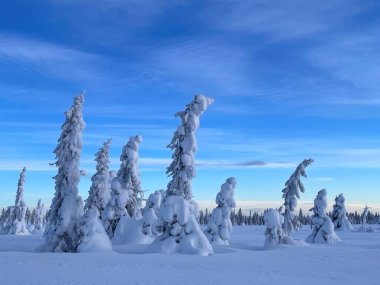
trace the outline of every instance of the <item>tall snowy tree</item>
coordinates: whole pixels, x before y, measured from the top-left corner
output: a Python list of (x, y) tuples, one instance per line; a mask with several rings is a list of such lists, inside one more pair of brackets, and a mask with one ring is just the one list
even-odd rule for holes
[(27, 225), (25, 217), (26, 217), (27, 207), (24, 201), (24, 192), (25, 178), (26, 168), (24, 167), (21, 172), (20, 175), (18, 182), (18, 186), (16, 195), (14, 213), (11, 217), (11, 226), (8, 233), (10, 234), (21, 235), (26, 235), (30, 234), (27, 228)]
[(231, 209), (237, 207), (234, 198), (234, 192), (236, 185), (236, 180), (234, 177), (230, 177), (222, 184), (221, 189), (218, 193), (216, 197), (216, 204), (219, 206), (213, 210), (206, 229), (205, 233), (210, 242), (214, 244), (223, 245), (229, 245), (230, 236), (232, 231), (231, 214)]
[(332, 216), (332, 221), (334, 225), (335, 230), (346, 230), (350, 231), (354, 230), (347, 216), (347, 212), (345, 206), (345, 197), (341, 194), (337, 196), (336, 195), (335, 202), (331, 216)]
[(141, 219), (141, 205), (142, 195), (140, 175), (138, 169), (138, 149), (139, 145), (142, 141), (142, 137), (138, 135), (133, 137), (130, 137), (128, 143), (124, 146), (120, 157), (121, 165), (116, 177), (113, 180), (111, 184), (111, 198), (104, 212), (104, 223), (107, 233), (110, 238), (114, 236), (118, 223), (122, 217), (127, 217), (135, 219)]
[(266, 228), (265, 233), (265, 247), (272, 247), (277, 245), (283, 243), (284, 233), (282, 226), (284, 218), (277, 210), (271, 208), (264, 211), (264, 220)]
[(103, 251), (111, 250), (112, 246), (111, 242), (106, 232), (101, 220), (101, 215), (110, 200), (110, 191), (109, 158), (109, 151), (111, 140), (107, 140), (103, 145), (101, 149), (96, 153), (95, 161), (97, 162), (96, 169), (96, 173), (91, 177), (92, 183), (89, 192), (89, 196), (85, 204), (85, 213), (81, 218), (79, 224), (79, 241), (78, 252)]
[(301, 177), (306, 177), (306, 173), (305, 168), (310, 165), (314, 161), (311, 159), (306, 159), (299, 164), (295, 171), (290, 177), (285, 184), (285, 187), (282, 191), (285, 202), (280, 208), (280, 213), (283, 207), (285, 208), (285, 212), (283, 213), (284, 219), (283, 230), (284, 228), (285, 235), (289, 236), (296, 230), (302, 227), (295, 212), (295, 208), (297, 207), (297, 201), (300, 197), (300, 192), (304, 193), (305, 189), (301, 180)]
[(213, 253), (212, 247), (207, 238), (202, 231), (197, 221), (197, 217), (199, 214), (199, 208), (196, 202), (192, 200), (192, 194), (191, 181), (196, 176), (194, 155), (197, 149), (195, 132), (199, 128), (200, 118), (209, 105), (213, 104), (213, 100), (203, 95), (196, 95), (193, 101), (187, 105), (185, 110), (176, 114), (181, 120), (181, 124), (175, 132), (171, 142), (168, 146), (173, 152), (172, 156), (173, 160), (167, 170), (167, 174), (172, 178), (168, 184), (166, 196), (161, 204), (159, 212), (159, 219), (157, 222), (158, 230), (164, 234), (156, 238), (149, 249), (154, 252), (161, 252), (170, 253), (175, 252), (192, 253), (204, 255), (208, 255)]
[(326, 212), (327, 206), (327, 192), (325, 188), (319, 191), (317, 196), (314, 201), (314, 207), (309, 211), (313, 211), (313, 216), (311, 217), (312, 227), (312, 233), (307, 237), (306, 241), (310, 243), (335, 243), (340, 241), (340, 238), (336, 234), (334, 230), (334, 225), (329, 217)]
[(64, 252), (76, 252), (79, 241), (77, 226), (78, 219), (83, 213), (83, 202), (81, 198), (78, 194), (78, 185), (80, 180), (81, 172), (79, 168), (80, 158), (82, 147), (82, 132), (85, 128), (85, 124), (82, 114), (82, 108), (84, 101), (84, 93), (74, 98), (74, 104), (65, 114), (66, 119), (61, 128), (62, 131), (57, 146), (54, 151), (56, 158), (55, 164), (58, 169), (58, 174), (54, 177), (55, 183), (55, 194), (51, 204), (49, 218), (44, 235), (45, 239), (45, 243), (39, 247), (39, 250), (45, 251)]

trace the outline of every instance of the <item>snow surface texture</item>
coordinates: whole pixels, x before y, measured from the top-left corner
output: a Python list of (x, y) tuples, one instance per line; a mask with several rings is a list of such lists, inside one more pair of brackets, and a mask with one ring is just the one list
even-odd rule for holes
[(264, 212), (264, 220), (266, 228), (265, 232), (265, 236), (266, 238), (264, 244), (266, 248), (270, 248), (280, 244), (283, 243), (283, 239), (285, 234), (282, 227), (284, 220), (283, 216), (275, 209), (269, 209)]
[(168, 184), (166, 196), (161, 204), (159, 211), (159, 216), (156, 227), (163, 234), (156, 238), (149, 248), (149, 252), (157, 252), (172, 253), (176, 252), (200, 254), (201, 255), (209, 255), (213, 253), (211, 245), (201, 229), (197, 221), (197, 217), (199, 214), (199, 208), (196, 202), (192, 200), (191, 180), (196, 176), (195, 167), (194, 155), (197, 149), (195, 133), (200, 125), (200, 117), (213, 102), (213, 100), (203, 95), (196, 95), (193, 101), (187, 105), (186, 110), (176, 114), (181, 120), (181, 124), (175, 132), (171, 142), (168, 146), (173, 152), (172, 156), (173, 160), (166, 173), (173, 178)]
[(280, 209), (280, 213), (282, 208), (285, 207), (283, 228), (286, 235), (288, 236), (292, 234), (296, 230), (300, 229), (302, 226), (298, 220), (295, 214), (295, 209), (297, 206), (297, 201), (300, 197), (300, 192), (304, 193), (305, 189), (301, 180), (301, 177), (306, 177), (306, 173), (305, 168), (310, 165), (314, 161), (311, 159), (306, 159), (299, 164), (295, 171), (288, 180), (285, 184), (285, 188), (282, 191), (284, 200), (285, 200), (284, 204)]
[(137, 163), (138, 161), (138, 147), (142, 140), (142, 136), (136, 135), (138, 136), (130, 137), (128, 142), (123, 148), (122, 153), (120, 157), (121, 165), (116, 177), (112, 179), (111, 188), (111, 198), (103, 214), (104, 224), (106, 230), (109, 237), (113, 237), (120, 219), (122, 217), (127, 215), (131, 218), (138, 220), (142, 218), (141, 213), (141, 204), (142, 196), (140, 176)]
[(218, 207), (214, 209), (209, 220), (205, 233), (207, 237), (212, 244), (225, 245), (229, 245), (230, 236), (232, 231), (231, 214), (231, 209), (237, 207), (234, 198), (234, 192), (236, 185), (236, 179), (230, 176), (222, 186), (216, 197), (216, 203)]
[(89, 195), (85, 205), (85, 214), (80, 220), (78, 252), (91, 252), (112, 250), (112, 245), (101, 220), (101, 215), (110, 199), (110, 190), (109, 183), (110, 185), (109, 170), (109, 150), (111, 141), (109, 139), (96, 154), (97, 172), (92, 177), (92, 184), (90, 188)]
[[(340, 232), (343, 242), (335, 245), (323, 244), (312, 244), (308, 246), (293, 246), (281, 245), (272, 250), (263, 250), (265, 226), (236, 226), (233, 230), (229, 247), (215, 247), (215, 254), (208, 257), (193, 255), (137, 254), (144, 253), (146, 246), (117, 247), (117, 252), (74, 254), (34, 253), (35, 246), (42, 242), (41, 237), (36, 235), (22, 236), (6, 235), (0, 236), (0, 260), (1, 284), (11, 285), (112, 285), (133, 284), (156, 285), (192, 285), (196, 284), (209, 285), (253, 284), (332, 285), (356, 285), (360, 284), (371, 285), (379, 285), (378, 263), (380, 252), (380, 226), (374, 227), (375, 233)], [(304, 239), (309, 233), (309, 229), (305, 227), (292, 236), (297, 239)]]
[(160, 190), (158, 191), (153, 192), (155, 193), (150, 194), (149, 198), (147, 199), (145, 208), (143, 210), (143, 220), (142, 233), (150, 237), (153, 237), (159, 234), (156, 230), (156, 225), (158, 218), (158, 212), (161, 205), (161, 203), (165, 196), (165, 192), (164, 190)]
[(345, 199), (342, 193), (341, 195), (336, 196), (335, 201), (335, 203), (333, 207), (332, 216), (332, 221), (334, 225), (335, 230), (343, 231), (345, 230), (350, 231), (354, 230), (347, 216), (345, 205)]
[(309, 211), (313, 211), (313, 216), (311, 217), (312, 227), (313, 227), (312, 232), (307, 238), (306, 241), (310, 243), (327, 243), (331, 244), (342, 241), (336, 234), (334, 230), (334, 225), (329, 217), (326, 212), (327, 206), (327, 192), (325, 188), (319, 191), (317, 196), (314, 201), (314, 207)]
[(9, 209), (6, 225), (4, 229), (3, 228), (3, 233), (18, 235), (29, 235), (30, 233), (26, 225), (25, 218), (27, 210), (27, 207), (24, 201), (24, 192), (25, 178), (26, 168), (24, 167), (21, 172), (18, 182), (18, 186), (16, 194), (15, 204), (14, 208)]
[(81, 174), (79, 169), (80, 157), (82, 146), (82, 131), (86, 127), (82, 116), (82, 107), (84, 100), (83, 94), (78, 95), (80, 96), (75, 97), (73, 106), (65, 113), (66, 119), (61, 128), (62, 130), (57, 146), (54, 151), (56, 155), (56, 160), (55, 164), (58, 168), (58, 174), (54, 177), (55, 181), (55, 195), (52, 201), (48, 223), (44, 234), (46, 242), (37, 249), (43, 251), (68, 252), (76, 252), (79, 238), (77, 228), (77, 223), (79, 218), (83, 213), (83, 202), (81, 198), (78, 194), (78, 186)]

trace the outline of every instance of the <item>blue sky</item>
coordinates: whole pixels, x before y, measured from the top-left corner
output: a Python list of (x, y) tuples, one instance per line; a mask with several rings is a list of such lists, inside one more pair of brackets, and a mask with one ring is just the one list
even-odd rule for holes
[(193, 186), (195, 199), (210, 207), (221, 184), (229, 175), (237, 178), (236, 198), (244, 208), (279, 207), (283, 185), (297, 164), (305, 158), (312, 158), (316, 161), (308, 170), (309, 177), (305, 180), (306, 192), (301, 198), (306, 208), (321, 188), (327, 188), (330, 201), (339, 193), (344, 193), (351, 208), (360, 209), (365, 203), (380, 210), (380, 80), (380, 4), (376, 1), (200, 1), (122, 0), (92, 1), (88, 0), (12, 1), (5, 0), (0, 3), (0, 206), (13, 204), (19, 170), (26, 164), (28, 170), (25, 198), (28, 205), (34, 205), (40, 197), (49, 205), (54, 192), (54, 168), (47, 165), (54, 160), (53, 150), (59, 135), (64, 112), (72, 103), (72, 99), (81, 89), (87, 92), (84, 113), (86, 124), (82, 164), (89, 174), (80, 183), (80, 193), (86, 197), (94, 167), (93, 155), (105, 139), (112, 138), (112, 169), (118, 169), (118, 157), (122, 147), (132, 135), (141, 134), (144, 139), (140, 151), (140, 165), (144, 189), (151, 191), (166, 187), (165, 167), (169, 165), (171, 153), (166, 147), (179, 122), (174, 113), (183, 109), (197, 92), (214, 98), (215, 102), (203, 116), (198, 134), (199, 151), (196, 155), (199, 164)]

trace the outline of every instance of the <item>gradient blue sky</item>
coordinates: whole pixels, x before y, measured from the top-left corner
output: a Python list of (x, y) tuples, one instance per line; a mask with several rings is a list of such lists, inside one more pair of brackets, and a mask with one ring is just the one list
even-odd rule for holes
[(116, 170), (119, 164), (118, 155), (130, 135), (141, 134), (144, 139), (140, 151), (140, 165), (144, 189), (151, 191), (166, 187), (168, 180), (164, 172), (170, 161), (171, 152), (165, 148), (179, 122), (174, 113), (183, 109), (197, 92), (213, 97), (216, 103), (203, 115), (198, 136), (199, 150), (196, 156), (199, 165), (193, 185), (195, 199), (210, 207), (221, 183), (229, 176), (237, 177), (236, 199), (244, 208), (278, 207), (281, 203), (281, 189), (297, 164), (305, 158), (312, 158), (316, 161), (308, 170), (309, 177), (305, 180), (306, 192), (301, 197), (307, 207), (321, 188), (327, 188), (331, 203), (336, 194), (344, 193), (351, 208), (361, 208), (365, 203), (378, 209), (380, 204), (380, 17), (380, 3), (376, 1), (262, 1), (209, 1), (113, 0), (103, 1), (75, 0), (25, 1), (1, 0), (0, 8), (0, 206), (13, 205), (19, 171), (24, 165), (28, 168), (25, 198), (29, 205), (35, 205), (39, 197), (48, 205), (53, 195), (55, 169), (47, 164), (54, 161), (53, 149), (59, 136), (64, 111), (71, 105), (73, 96), (83, 89), (87, 91), (84, 114), (87, 125), (84, 135), (82, 166), (89, 174), (80, 183), (80, 193), (86, 197), (94, 167), (93, 155), (105, 139), (112, 138), (112, 168)]

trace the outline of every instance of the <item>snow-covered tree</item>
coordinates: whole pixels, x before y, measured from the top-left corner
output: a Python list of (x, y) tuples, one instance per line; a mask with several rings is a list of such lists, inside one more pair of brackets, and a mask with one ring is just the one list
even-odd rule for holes
[(311, 159), (306, 159), (299, 164), (295, 171), (290, 177), (285, 184), (285, 187), (282, 191), (285, 202), (284, 203), (279, 210), (281, 212), (283, 207), (285, 208), (285, 212), (283, 214), (284, 218), (284, 222), (283, 227), (284, 231), (287, 236), (291, 235), (295, 231), (302, 227), (301, 223), (299, 221), (295, 212), (295, 208), (297, 207), (297, 201), (300, 197), (300, 192), (304, 193), (305, 189), (301, 180), (301, 177), (306, 177), (306, 173), (305, 168), (310, 165), (314, 161)]
[(103, 215), (104, 225), (108, 235), (111, 239), (113, 237), (117, 226), (121, 217), (126, 216), (130, 218), (139, 219), (141, 218), (141, 206), (142, 194), (140, 177), (137, 164), (138, 158), (138, 147), (142, 140), (142, 136), (138, 135), (130, 138), (128, 142), (123, 148), (120, 158), (121, 164), (116, 176), (112, 181), (111, 186), (111, 198), (107, 205)]
[(216, 197), (216, 203), (218, 206), (212, 212), (205, 231), (207, 237), (212, 244), (225, 245), (229, 245), (230, 235), (232, 231), (231, 214), (231, 209), (237, 207), (234, 198), (234, 191), (236, 184), (236, 180), (234, 177), (230, 177), (222, 184), (221, 189), (218, 193)]
[(27, 228), (27, 224), (25, 218), (27, 210), (27, 207), (24, 201), (24, 194), (25, 176), (26, 168), (24, 167), (21, 172), (20, 174), (16, 196), (15, 203), (14, 213), (11, 217), (11, 226), (8, 233), (10, 234), (21, 235), (26, 235), (30, 234)]
[(44, 229), (44, 204), (42, 204), (42, 200), (40, 198), (34, 211), (34, 230), (36, 231), (40, 231)]
[(361, 223), (363, 228), (365, 228), (367, 222), (367, 218), (369, 211), (369, 207), (366, 205), (364, 209), (362, 214), (361, 215)]
[(111, 180), (110, 182), (109, 159), (109, 153), (111, 141), (110, 139), (103, 144), (103, 145), (95, 155), (96, 167), (96, 173), (91, 177), (92, 184), (90, 188), (88, 198), (85, 202), (84, 210), (91, 208), (97, 208), (101, 218), (101, 216), (107, 205), (111, 197), (110, 190)]
[(195, 132), (199, 127), (200, 117), (213, 102), (213, 100), (203, 95), (196, 95), (193, 101), (187, 105), (185, 110), (176, 114), (181, 120), (181, 124), (175, 132), (171, 142), (168, 146), (173, 152), (172, 156), (173, 160), (167, 170), (167, 174), (171, 176), (171, 180), (168, 184), (166, 196), (161, 204), (159, 211), (159, 218), (157, 222), (157, 229), (163, 234), (157, 237), (150, 247), (150, 251), (170, 253), (175, 252), (192, 253), (204, 255), (209, 255), (213, 253), (213, 249), (207, 238), (202, 231), (197, 221), (199, 213), (199, 208), (196, 202), (192, 200), (192, 194), (191, 181), (196, 176), (194, 155), (197, 149)]
[(331, 216), (332, 216), (332, 221), (334, 225), (335, 230), (346, 230), (350, 231), (354, 230), (347, 216), (347, 214), (345, 206), (345, 197), (341, 194), (337, 196), (336, 195), (335, 202)]
[(307, 237), (306, 241), (310, 243), (335, 243), (340, 241), (340, 238), (336, 234), (334, 230), (334, 225), (329, 217), (326, 212), (327, 206), (327, 193), (326, 189), (321, 189), (318, 193), (314, 201), (314, 207), (309, 210), (314, 212), (311, 218), (312, 226), (312, 233)]
[(82, 108), (84, 101), (83, 93), (74, 98), (74, 104), (65, 114), (66, 119), (61, 128), (62, 131), (57, 146), (54, 151), (56, 158), (55, 164), (58, 169), (58, 174), (54, 177), (55, 183), (55, 194), (51, 204), (49, 218), (44, 235), (45, 239), (45, 243), (39, 247), (39, 250), (45, 251), (66, 252), (76, 252), (79, 240), (77, 228), (78, 219), (83, 215), (83, 202), (81, 198), (78, 194), (78, 185), (80, 180), (81, 172), (79, 168), (80, 158), (82, 147), (82, 132), (86, 126), (82, 116)]
[(142, 137), (139, 135), (133, 136), (135, 137), (130, 137), (128, 142), (123, 148), (122, 154), (120, 159), (122, 164), (117, 174), (117, 176), (123, 188), (128, 189), (132, 191), (132, 196), (126, 205), (129, 216), (136, 219), (141, 219), (141, 212), (143, 196), (143, 192), (141, 189), (141, 182), (140, 175), (138, 167), (138, 156), (139, 145), (142, 141)]
[(163, 190), (158, 190), (160, 191), (156, 191), (149, 196), (146, 202), (146, 206), (143, 210), (143, 220), (142, 233), (151, 237), (155, 236), (158, 234), (155, 228), (158, 217), (158, 213), (161, 203), (165, 196), (165, 191)]
[(95, 162), (97, 162), (96, 169), (96, 173), (91, 177), (92, 183), (89, 192), (89, 196), (85, 204), (85, 213), (81, 218), (79, 224), (79, 241), (78, 252), (102, 251), (111, 250), (112, 246), (111, 242), (106, 232), (101, 220), (101, 214), (106, 207), (110, 199), (109, 155), (109, 151), (111, 140), (108, 140), (96, 154)]
[(283, 239), (285, 235), (284, 231), (282, 227), (284, 221), (284, 217), (280, 214), (278, 210), (270, 208), (264, 211), (264, 220), (266, 228), (265, 233), (265, 247), (269, 248), (285, 242), (283, 242)]

